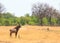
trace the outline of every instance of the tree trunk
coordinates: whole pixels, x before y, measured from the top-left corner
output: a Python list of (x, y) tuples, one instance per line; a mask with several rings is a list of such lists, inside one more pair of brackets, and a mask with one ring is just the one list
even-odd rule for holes
[(41, 17), (41, 26), (43, 26), (43, 22)]
[(51, 26), (51, 15), (49, 19), (50, 24)]

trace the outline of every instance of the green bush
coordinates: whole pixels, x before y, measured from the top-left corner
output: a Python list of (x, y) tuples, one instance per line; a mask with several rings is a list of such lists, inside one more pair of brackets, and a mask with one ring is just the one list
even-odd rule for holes
[(43, 23), (43, 25), (48, 25), (48, 20), (45, 16), (42, 21)]
[(51, 21), (52, 25), (57, 25), (57, 18), (52, 18)]

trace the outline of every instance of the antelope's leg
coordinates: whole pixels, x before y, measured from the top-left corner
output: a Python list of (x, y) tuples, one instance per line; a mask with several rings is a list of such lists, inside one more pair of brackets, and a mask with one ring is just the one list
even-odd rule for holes
[(17, 37), (17, 32), (15, 32), (15, 37)]
[(10, 38), (12, 35), (12, 31), (10, 31)]

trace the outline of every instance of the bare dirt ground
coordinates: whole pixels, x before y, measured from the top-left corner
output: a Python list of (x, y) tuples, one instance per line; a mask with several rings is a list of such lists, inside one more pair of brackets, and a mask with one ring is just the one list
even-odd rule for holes
[[(60, 43), (60, 27), (58, 26), (32, 26), (24, 25), (26, 26), (22, 26), (18, 33), (18, 37), (16, 38), (14, 37), (14, 33), (12, 37), (9, 36), (9, 29), (13, 28), (15, 26), (0, 26), (0, 43)], [(49, 31), (46, 29), (49, 28)]]

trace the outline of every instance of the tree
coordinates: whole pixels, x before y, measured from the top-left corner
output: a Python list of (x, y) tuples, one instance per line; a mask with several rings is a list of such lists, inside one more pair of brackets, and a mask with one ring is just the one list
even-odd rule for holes
[(45, 16), (43, 19), (43, 25), (48, 25), (48, 20)]
[(43, 25), (42, 20), (45, 16), (46, 17), (49, 18), (50, 26), (51, 24), (51, 18), (53, 17), (57, 17), (58, 13), (57, 10), (52, 7), (51, 7), (47, 4), (41, 3), (37, 3), (39, 4), (33, 4), (32, 9), (32, 15), (37, 16), (39, 18), (39, 22), (42, 22), (39, 24)]
[(25, 17), (26, 24), (29, 24), (30, 19), (30, 15), (27, 13), (26, 12)]
[(29, 25), (38, 25), (38, 18), (35, 16), (30, 16), (29, 23)]
[(57, 18), (52, 18), (51, 21), (52, 26), (53, 25), (57, 25)]
[(16, 18), (16, 16), (11, 13), (7, 12), (8, 13), (3, 13), (3, 17), (8, 19), (9, 18)]
[(26, 23), (25, 17), (21, 16), (20, 19), (20, 24), (25, 25)]
[(3, 16), (2, 13), (5, 9), (4, 7), (5, 6), (0, 3), (0, 18)]
[(4, 5), (3, 6), (0, 2), (0, 13), (1, 13), (5, 10)]
[(25, 17), (30, 17), (29, 13), (27, 13), (26, 12)]

